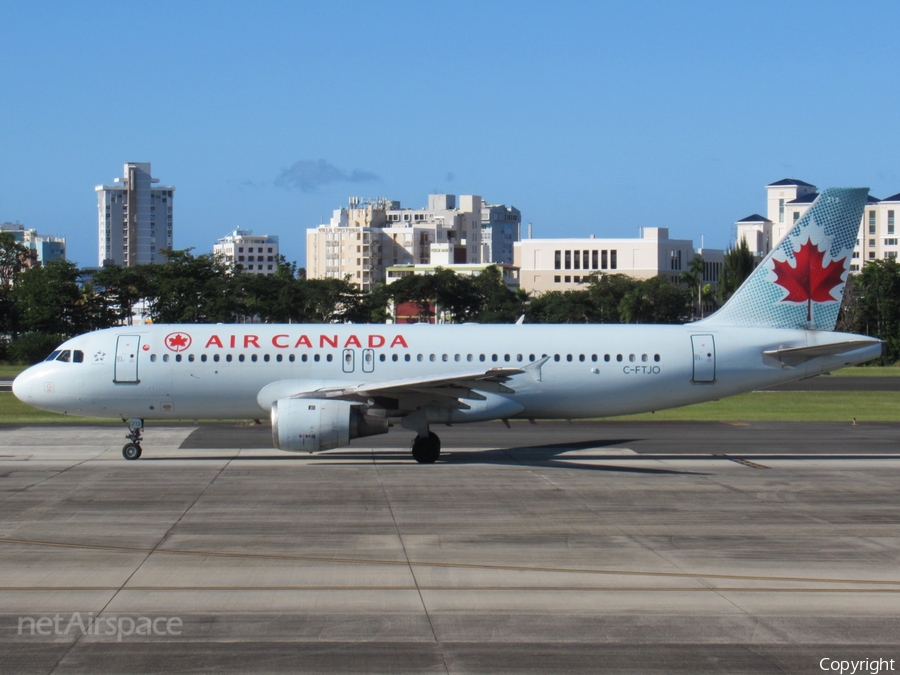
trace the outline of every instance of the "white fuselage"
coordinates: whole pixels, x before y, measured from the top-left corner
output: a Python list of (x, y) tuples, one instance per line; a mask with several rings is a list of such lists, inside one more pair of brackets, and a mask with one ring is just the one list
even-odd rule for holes
[(58, 348), (73, 353), (69, 361), (47, 361), (31, 367), (15, 380), (14, 391), (19, 400), (46, 410), (84, 416), (156, 420), (210, 418), (260, 418), (269, 414), (269, 402), (257, 400), (262, 389), (275, 382), (290, 381), (307, 392), (328, 386), (381, 382), (502, 368), (520, 368), (548, 356), (548, 360), (534, 373), (516, 373), (505, 386), (512, 391), (489, 395), (483, 404), (453, 412), (452, 421), (431, 410), (430, 420), (461, 422), (497, 418), (588, 418), (651, 411), (720, 398), (818, 374), (878, 357), (881, 347), (871, 345), (835, 356), (819, 356), (791, 368), (762, 352), (837, 342), (863, 337), (824, 331), (715, 327), (701, 325), (305, 325), (217, 324), (213, 325), (156, 325), (105, 329), (71, 339)]

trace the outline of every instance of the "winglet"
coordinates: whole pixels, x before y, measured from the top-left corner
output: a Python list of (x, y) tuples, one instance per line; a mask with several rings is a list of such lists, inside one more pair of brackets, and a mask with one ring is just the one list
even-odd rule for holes
[(535, 381), (540, 382), (542, 381), (541, 368), (550, 358), (548, 355), (523, 367), (522, 370), (529, 374)]

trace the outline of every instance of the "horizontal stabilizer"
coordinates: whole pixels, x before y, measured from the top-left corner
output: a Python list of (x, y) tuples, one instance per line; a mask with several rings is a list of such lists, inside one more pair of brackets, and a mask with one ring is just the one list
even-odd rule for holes
[(874, 339), (856, 340), (801, 347), (788, 348), (763, 351), (764, 355), (777, 359), (787, 366), (795, 366), (817, 357), (837, 355), (880, 344), (882, 341)]

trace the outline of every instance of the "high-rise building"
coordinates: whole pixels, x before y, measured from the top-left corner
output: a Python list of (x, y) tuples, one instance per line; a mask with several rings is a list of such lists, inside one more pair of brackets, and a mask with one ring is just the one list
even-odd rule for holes
[(482, 204), (482, 228), (481, 237), (483, 250), (482, 261), (508, 265), (513, 265), (513, 251), (514, 243), (520, 241), (521, 213), (517, 208), (503, 205), (492, 205)]
[(99, 185), (95, 187), (98, 198), (99, 230), (99, 265), (135, 266), (144, 264), (164, 262), (165, 258), (159, 251), (173, 247), (173, 202), (174, 186), (153, 186), (160, 181), (151, 176), (150, 163), (127, 162), (124, 166), (124, 177), (115, 179), (113, 185)]
[(222, 256), (232, 263), (234, 267), (248, 273), (270, 276), (277, 271), (279, 254), (278, 245), (278, 237), (270, 235), (253, 235), (252, 231), (238, 228), (216, 242), (213, 248), (213, 253)]

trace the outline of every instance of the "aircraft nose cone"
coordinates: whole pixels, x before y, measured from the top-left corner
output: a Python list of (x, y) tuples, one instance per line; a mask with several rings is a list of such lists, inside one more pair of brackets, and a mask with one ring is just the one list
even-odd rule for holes
[(12, 386), (12, 390), (17, 399), (24, 403), (34, 403), (36, 391), (36, 378), (32, 368), (29, 368), (18, 375), (14, 380)]

